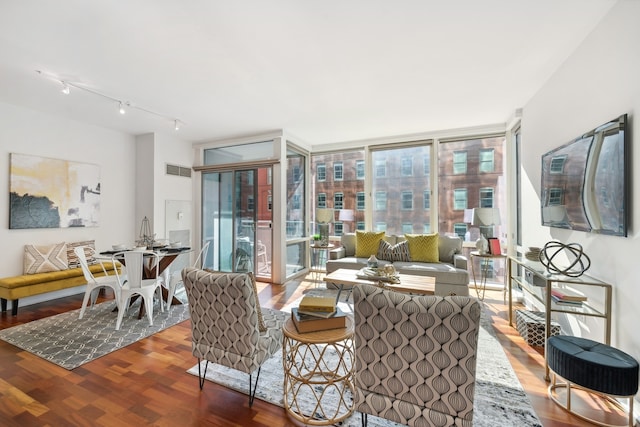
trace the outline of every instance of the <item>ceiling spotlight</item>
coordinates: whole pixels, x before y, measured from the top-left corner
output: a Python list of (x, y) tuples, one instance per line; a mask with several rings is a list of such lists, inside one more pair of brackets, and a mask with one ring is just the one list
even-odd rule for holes
[(180, 124), (179, 120), (174, 120), (174, 128), (176, 131), (180, 130)]
[(69, 85), (65, 82), (64, 81), (60, 83), (62, 83), (63, 87), (61, 91), (63, 94), (68, 95), (70, 93), (70, 89)]
[(120, 100), (119, 105), (119, 113), (123, 115), (127, 112), (126, 111), (124, 107), (124, 105)]

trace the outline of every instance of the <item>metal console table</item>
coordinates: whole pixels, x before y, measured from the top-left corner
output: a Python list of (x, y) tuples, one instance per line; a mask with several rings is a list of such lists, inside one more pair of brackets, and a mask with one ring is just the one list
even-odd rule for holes
[[(513, 327), (513, 310), (512, 289), (515, 283), (525, 292), (544, 306), (545, 318), (545, 340), (551, 336), (551, 312), (602, 318), (604, 322), (604, 343), (610, 345), (611, 331), (611, 314), (612, 286), (609, 284), (584, 274), (578, 278), (562, 275), (548, 274), (540, 263), (533, 263), (525, 258), (510, 256), (507, 259), (508, 297), (508, 313), (509, 325)], [(574, 288), (579, 288), (583, 286), (600, 288), (604, 295), (602, 307), (597, 306), (588, 300), (579, 305), (564, 305), (556, 303), (552, 298), (551, 289)], [(550, 381), (547, 357), (547, 346), (545, 346), (545, 380)], [(533, 285), (537, 282), (540, 286)]]

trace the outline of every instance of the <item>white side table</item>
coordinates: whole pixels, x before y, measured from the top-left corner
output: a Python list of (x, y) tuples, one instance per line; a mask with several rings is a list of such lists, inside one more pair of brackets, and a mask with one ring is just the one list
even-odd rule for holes
[(329, 251), (337, 247), (333, 244), (323, 245), (312, 243), (311, 246), (311, 264), (310, 268), (313, 275), (313, 279), (315, 283), (322, 282), (323, 276), (326, 272), (326, 262), (329, 258)]
[[(491, 260), (500, 259), (506, 259), (506, 254), (489, 254), (491, 253), (482, 254), (477, 251), (473, 251), (470, 253), (471, 259), (471, 264), (474, 286), (479, 300), (484, 300), (488, 273), (492, 264)], [(480, 288), (477, 281), (474, 264), (474, 258), (479, 258), (480, 264)], [(506, 289), (506, 278), (505, 280), (505, 291)]]

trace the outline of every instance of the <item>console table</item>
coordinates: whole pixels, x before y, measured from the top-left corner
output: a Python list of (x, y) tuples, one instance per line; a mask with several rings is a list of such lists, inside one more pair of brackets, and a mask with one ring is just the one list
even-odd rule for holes
[[(509, 325), (513, 327), (513, 310), (512, 289), (515, 284), (519, 285), (521, 289), (543, 305), (545, 316), (545, 342), (551, 335), (551, 312), (600, 318), (605, 322), (604, 329), (604, 343), (610, 345), (611, 329), (611, 314), (612, 286), (609, 284), (584, 274), (579, 277), (572, 277), (556, 274), (549, 274), (540, 263), (533, 263), (522, 257), (509, 256), (507, 260), (508, 296), (508, 313)], [(599, 288), (603, 296), (603, 307), (598, 307), (588, 300), (579, 305), (567, 305), (556, 303), (552, 297), (552, 289), (570, 288), (577, 289), (582, 287)], [(547, 357), (547, 347), (545, 344), (545, 380), (550, 381)]]

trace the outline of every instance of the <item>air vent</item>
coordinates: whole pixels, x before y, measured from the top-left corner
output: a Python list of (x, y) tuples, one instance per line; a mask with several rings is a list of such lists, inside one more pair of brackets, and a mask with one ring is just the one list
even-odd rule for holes
[(167, 164), (166, 167), (166, 174), (169, 175), (179, 176), (186, 177), (191, 177), (191, 168), (182, 166)]

